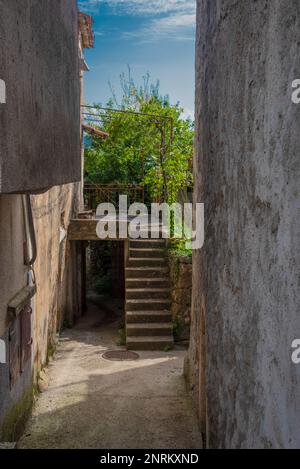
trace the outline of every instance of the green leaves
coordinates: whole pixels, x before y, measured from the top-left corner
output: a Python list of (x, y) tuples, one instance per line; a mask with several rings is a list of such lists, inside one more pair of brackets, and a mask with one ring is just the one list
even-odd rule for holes
[(119, 111), (129, 111), (129, 113), (117, 112), (110, 110), (100, 112), (102, 123), (101, 127), (111, 136), (105, 141), (94, 138), (92, 148), (85, 150), (85, 173), (87, 182), (102, 183), (117, 183), (143, 185), (147, 187), (151, 199), (158, 199), (167, 201), (171, 203), (177, 200), (179, 192), (192, 184), (192, 169), (194, 126), (192, 120), (181, 118), (183, 111), (178, 104), (174, 106), (170, 104), (169, 98), (160, 96), (159, 91), (159, 84), (151, 84), (149, 74), (144, 79), (144, 84), (141, 88), (136, 86), (129, 71), (128, 76), (122, 75), (121, 84), (123, 95), (121, 103), (118, 103), (115, 96), (109, 101), (108, 106), (117, 106)]

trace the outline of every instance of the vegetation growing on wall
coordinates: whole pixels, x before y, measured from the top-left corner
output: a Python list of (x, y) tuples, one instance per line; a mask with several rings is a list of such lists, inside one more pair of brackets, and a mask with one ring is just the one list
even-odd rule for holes
[(7, 413), (2, 426), (2, 432), (1, 437), (3, 441), (13, 442), (17, 440), (20, 436), (24, 430), (26, 422), (30, 414), (32, 407), (34, 396), (36, 391), (32, 383), (26, 390), (21, 398), (12, 404)]
[(181, 257), (192, 257), (192, 249), (186, 248), (186, 240), (184, 239), (171, 239), (168, 248), (168, 253), (169, 255), (178, 259)]

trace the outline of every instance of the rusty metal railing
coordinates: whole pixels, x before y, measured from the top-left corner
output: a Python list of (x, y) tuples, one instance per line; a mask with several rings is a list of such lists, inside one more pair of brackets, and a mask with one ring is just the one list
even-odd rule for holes
[(137, 185), (115, 184), (116, 185), (108, 184), (100, 184), (86, 183), (84, 186), (84, 195), (85, 207), (87, 210), (91, 210), (95, 211), (99, 204), (108, 202), (114, 204), (116, 208), (118, 208), (119, 196), (122, 195), (126, 195), (128, 198), (128, 203), (131, 204), (135, 202), (144, 202), (145, 198), (145, 192), (143, 187)]

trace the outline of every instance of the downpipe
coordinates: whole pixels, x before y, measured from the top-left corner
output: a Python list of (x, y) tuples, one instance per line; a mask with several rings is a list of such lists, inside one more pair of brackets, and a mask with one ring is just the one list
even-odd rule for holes
[(22, 197), (23, 210), (24, 218), (24, 222), (26, 238), (26, 242), (25, 263), (31, 271), (32, 270), (37, 257), (37, 248), (35, 231), (33, 217), (31, 202), (30, 194), (23, 194)]

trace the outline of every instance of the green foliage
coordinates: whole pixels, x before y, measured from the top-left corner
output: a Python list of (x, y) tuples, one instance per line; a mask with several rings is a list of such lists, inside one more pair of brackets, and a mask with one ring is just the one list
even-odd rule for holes
[(110, 241), (99, 242), (101, 241), (90, 241), (89, 246), (90, 260), (88, 272), (88, 280), (89, 288), (100, 295), (110, 296), (112, 292), (112, 280), (111, 263), (112, 247)]
[(192, 258), (192, 249), (187, 249), (185, 245), (186, 241), (184, 240), (172, 239), (167, 249), (167, 254), (168, 254), (171, 271), (173, 278), (177, 283), (180, 273), (180, 258), (185, 257)]
[(164, 352), (168, 352), (172, 350), (173, 348), (174, 347), (170, 345), (166, 345), (164, 349)]
[(64, 319), (63, 324), (63, 329), (71, 329), (73, 327), (73, 323), (68, 319)]
[(176, 239), (174, 239), (170, 241), (170, 245), (168, 247), (168, 253), (173, 256), (178, 258), (181, 257), (192, 257), (192, 249), (187, 249), (186, 246), (186, 240), (182, 239), (183, 240)]
[(175, 341), (179, 341), (185, 329), (185, 325), (183, 320), (177, 317), (173, 319), (173, 332), (175, 340)]
[[(182, 118), (183, 109), (178, 104), (171, 105), (168, 96), (161, 96), (159, 92), (159, 83), (151, 84), (150, 75), (144, 77), (143, 86), (139, 87), (134, 83), (129, 68), (128, 75), (122, 74), (121, 79), (122, 98), (120, 104), (116, 98), (115, 92), (112, 88), (112, 99), (107, 103), (107, 107), (130, 112), (126, 113), (107, 110), (103, 115), (100, 106), (96, 106), (96, 114), (101, 114), (101, 127), (111, 136), (105, 141), (94, 138), (92, 148), (85, 150), (85, 172), (86, 182), (91, 182), (103, 184), (114, 184), (119, 183), (145, 186), (151, 197), (170, 202), (175, 202), (181, 189), (192, 185), (192, 167), (194, 124), (191, 120)], [(136, 112), (152, 116), (137, 115)]]
[(120, 346), (125, 346), (126, 344), (126, 331), (124, 327), (118, 330), (118, 334), (117, 345)]
[(94, 286), (93, 284), (94, 289), (97, 293), (101, 295), (110, 296), (112, 292), (112, 282), (111, 273), (109, 270), (106, 274), (101, 277), (98, 276), (94, 278)]
[(1, 436), (3, 441), (12, 442), (17, 441), (24, 431), (26, 422), (30, 415), (34, 398), (35, 389), (32, 383), (23, 394), (17, 401), (12, 404), (7, 412), (2, 425), (2, 432)]

